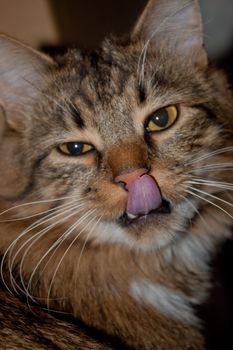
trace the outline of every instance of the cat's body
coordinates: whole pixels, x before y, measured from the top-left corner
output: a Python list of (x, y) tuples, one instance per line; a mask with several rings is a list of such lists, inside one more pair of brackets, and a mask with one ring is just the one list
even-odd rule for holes
[[(96, 335), (94, 331), (86, 328), (79, 324), (72, 324), (72, 320), (66, 321), (62, 320), (34, 307), (29, 308), (27, 304), (11, 295), (3, 289), (1, 289), (0, 294), (1, 298), (0, 315), (0, 319), (1, 329), (0, 334), (1, 344), (0, 348), (3, 350), (10, 350), (23, 349), (27, 350), (68, 349), (76, 350), (79, 349), (93, 350), (128, 349), (123, 345), (118, 343), (117, 340), (107, 339), (100, 335)], [(115, 346), (110, 346), (112, 342)]]
[[(1, 271), (4, 285), (27, 298), (28, 303), (36, 302), (58, 311), (70, 313), (88, 325), (120, 339), (125, 344), (135, 349), (204, 349), (204, 342), (196, 308), (207, 300), (211, 286), (209, 262), (223, 241), (231, 235), (231, 174), (229, 169), (232, 159), (232, 96), (223, 73), (208, 66), (205, 52), (202, 46), (200, 16), (197, 2), (151, 0), (141, 17), (130, 39), (122, 41), (106, 40), (97, 52), (89, 53), (72, 50), (57, 63), (3, 36), (0, 41), (1, 59), (1, 121), (2, 127), (0, 157), (1, 176), (0, 191), (0, 208), (2, 220), (0, 224), (0, 250), (2, 257)], [(52, 329), (53, 319), (45, 314)], [(100, 348), (93, 339), (92, 349)], [(88, 349), (88, 345), (77, 345), (81, 349)]]

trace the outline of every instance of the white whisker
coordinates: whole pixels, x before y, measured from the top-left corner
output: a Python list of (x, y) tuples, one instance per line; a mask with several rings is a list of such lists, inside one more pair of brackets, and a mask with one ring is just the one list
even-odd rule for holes
[(198, 189), (194, 187), (189, 187), (193, 190), (197, 192), (205, 195), (215, 199), (224, 203), (228, 205), (233, 207), (233, 204), (225, 200), (223, 200), (223, 199), (209, 193)]
[(77, 214), (77, 209), (79, 209), (85, 206), (85, 204), (82, 205), (78, 205), (74, 206), (68, 210), (64, 211), (59, 215), (66, 215), (68, 211), (69, 212), (72, 211), (72, 213), (60, 219), (54, 223), (50, 224), (49, 226), (38, 232), (31, 237), (22, 245), (21, 246), (17, 251), (12, 260), (11, 265), (11, 270), (17, 257), (21, 250), (22, 251), (24, 247), (30, 243), (31, 240), (33, 242), (28, 246), (23, 255), (20, 264), (19, 274), (21, 283), (25, 291), (26, 289), (23, 279), (22, 269), (25, 258), (28, 252), (35, 243), (40, 239), (48, 232), (59, 224), (60, 224), (67, 221), (68, 219)]
[[(77, 226), (79, 224), (83, 221), (83, 216), (78, 220), (61, 235), (52, 245), (41, 258), (35, 267), (31, 275), (28, 284), (28, 288), (26, 289), (30, 290), (32, 282), (32, 280), (34, 276), (36, 271), (42, 262), (50, 252), (54, 249), (55, 249), (43, 268), (43, 269), (40, 274), (41, 275), (46, 268), (49, 263), (56, 252), (61, 245), (70, 234)], [(36, 280), (35, 286), (38, 282), (40, 277)]]
[(230, 163), (222, 163), (212, 164), (204, 165), (204, 166), (192, 169), (189, 173), (193, 173), (203, 171), (207, 172), (205, 171), (222, 170), (229, 170), (233, 169), (233, 164), (232, 162)]
[(190, 184), (194, 184), (199, 185), (208, 186), (216, 188), (229, 190), (232, 191), (233, 189), (233, 184), (223, 183), (225, 182), (210, 181), (206, 180), (206, 181), (200, 179), (198, 180), (193, 179), (195, 180), (186, 181), (186, 183)]
[(22, 77), (24, 80), (40, 93), (42, 94), (55, 104), (62, 109), (62, 110), (66, 115), (67, 111), (54, 97), (53, 97), (46, 93), (37, 86), (32, 82)]
[(197, 162), (213, 157), (224, 153), (233, 152), (233, 146), (228, 146), (230, 147), (226, 147), (218, 149), (203, 155), (187, 163), (189, 165), (190, 165)]
[(206, 228), (209, 228), (207, 223), (206, 221), (200, 213), (200, 212), (190, 200), (184, 196), (182, 196), (185, 201), (190, 205), (198, 216), (199, 216), (203, 223)]
[[(29, 232), (41, 225), (44, 224), (52, 219), (54, 219), (58, 217), (64, 213), (66, 213), (71, 210), (72, 210), (73, 206), (73, 205), (68, 209), (65, 210), (65, 211), (62, 209), (58, 209), (54, 216), (54, 213), (50, 214), (41, 219), (37, 220), (36, 222), (32, 224), (19, 235), (9, 246), (5, 252), (2, 259), (1, 264), (1, 277), (3, 282), (8, 290), (11, 292), (6, 283), (4, 278), (3, 269), (3, 265), (5, 261), (7, 255), (9, 252), (9, 260), (8, 267), (10, 272), (12, 268), (10, 264), (11, 256), (11, 252), (16, 244), (17, 244), (17, 242)], [(56, 213), (58, 213), (59, 211), (59, 214), (56, 214)]]
[[(104, 216), (100, 216), (100, 217), (96, 222), (88, 233), (83, 245), (83, 246), (79, 255), (79, 258), (77, 263), (77, 267), (76, 267), (74, 275), (76, 276), (78, 275), (78, 271), (81, 259), (82, 256), (86, 245), (91, 234), (97, 226), (102, 218)], [(74, 287), (75, 290), (77, 286), (77, 278), (75, 278)]]
[[(75, 242), (85, 230), (88, 226), (95, 218), (95, 217), (91, 219), (79, 233), (72, 241), (69, 245), (67, 249), (66, 249), (59, 262), (57, 265), (50, 283), (50, 286), (48, 290), (47, 297), (47, 306), (49, 310), (49, 300), (53, 283), (58, 270), (65, 256), (69, 250)], [(92, 215), (96, 210), (97, 209), (94, 209), (90, 210), (82, 217), (83, 221), (88, 217)], [(74, 227), (74, 224), (72, 228), (68, 233), (67, 231), (67, 235), (70, 235), (75, 229), (75, 228), (79, 226), (81, 222), (80, 223), (80, 219), (76, 224)]]
[(36, 213), (36, 214), (31, 215), (18, 218), (7, 219), (5, 220), (1, 220), (0, 223), (13, 222), (17, 221), (21, 221), (25, 220), (38, 216), (52, 212), (54, 212), (58, 209), (64, 208), (62, 209), (64, 209), (72, 204), (77, 203), (77, 200), (75, 200), (68, 203), (54, 207), (44, 211)]
[(87, 242), (91, 234), (97, 226), (102, 218), (102, 215), (96, 222), (88, 233), (86, 239), (84, 243), (81, 251), (79, 257), (77, 265), (77, 270), (78, 270), (82, 254), (85, 248)]
[(220, 206), (204, 197), (203, 197), (192, 191), (186, 189), (185, 191), (190, 194), (199, 198), (200, 199), (205, 201), (219, 209), (227, 215), (233, 219), (233, 216), (228, 212)]
[(18, 205), (12, 207), (0, 213), (0, 217), (1, 216), (9, 212), (10, 211), (23, 207), (31, 205), (35, 205), (49, 203), (57, 201), (61, 201), (72, 198), (76, 198), (77, 200), (77, 194), (74, 196), (69, 196), (63, 197), (52, 199), (36, 201), (25, 203)]
[[(151, 41), (161, 30), (167, 22), (167, 21), (190, 5), (190, 1), (189, 0), (186, 4), (177, 10), (177, 9), (172, 13), (163, 19), (163, 20), (155, 29), (148, 40), (146, 41), (145, 45), (144, 45), (139, 57), (138, 65), (139, 85), (142, 85), (144, 80), (145, 72), (145, 65), (146, 57), (149, 45)], [(141, 64), (141, 68), (139, 68), (140, 66)]]

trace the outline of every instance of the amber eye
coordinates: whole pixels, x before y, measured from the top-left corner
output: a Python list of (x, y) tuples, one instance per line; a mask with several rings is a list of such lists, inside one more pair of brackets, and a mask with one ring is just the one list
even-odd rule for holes
[(58, 146), (58, 150), (64, 154), (72, 156), (79, 156), (88, 152), (92, 150), (93, 148), (94, 147), (89, 144), (74, 142), (67, 142), (69, 143), (64, 143)]
[(149, 118), (148, 123), (147, 121), (146, 129), (148, 132), (152, 132), (159, 131), (166, 129), (172, 125), (173, 125), (176, 120), (178, 116), (178, 110), (176, 106), (167, 106), (169, 107), (162, 108), (153, 113)]

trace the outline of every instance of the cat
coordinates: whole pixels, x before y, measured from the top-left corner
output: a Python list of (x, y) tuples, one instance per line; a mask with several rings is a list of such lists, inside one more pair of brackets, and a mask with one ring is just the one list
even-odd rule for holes
[[(99, 49), (92, 51), (73, 49), (56, 60), (3, 35), (0, 40), (0, 167), (1, 171), (0, 192), (0, 215), (1, 291), (1, 319), (4, 326), (0, 332), (0, 338), (5, 349), (44, 349), (48, 348), (107, 349), (119, 348), (168, 350), (173, 349), (205, 349), (204, 331), (197, 310), (208, 298), (211, 288), (211, 273), (210, 262), (224, 241), (231, 236), (232, 214), (231, 172), (232, 166), (232, 123), (233, 95), (224, 73), (209, 63), (203, 44), (201, 17), (198, 0), (150, 0), (130, 34), (122, 39), (107, 37)], [(82, 330), (78, 322), (59, 321), (59, 313), (71, 315), (83, 324), (120, 342), (108, 341), (104, 343)]]

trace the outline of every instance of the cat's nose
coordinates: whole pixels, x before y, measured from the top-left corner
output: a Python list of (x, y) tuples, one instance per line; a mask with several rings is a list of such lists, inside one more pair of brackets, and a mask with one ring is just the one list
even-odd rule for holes
[(128, 173), (117, 176), (116, 175), (115, 181), (116, 183), (123, 184), (123, 185), (126, 190), (129, 190), (131, 186), (131, 185), (136, 179), (141, 177), (141, 176), (146, 174), (148, 173), (148, 169), (144, 168), (140, 168), (136, 170)]
[(115, 180), (118, 184), (123, 183), (125, 188), (128, 192), (127, 208), (126, 209), (128, 215), (133, 216), (146, 215), (153, 210), (157, 209), (161, 206), (162, 202), (162, 197), (157, 183), (153, 177), (147, 174), (148, 170), (145, 168), (141, 168), (132, 172), (120, 175), (115, 178)]

